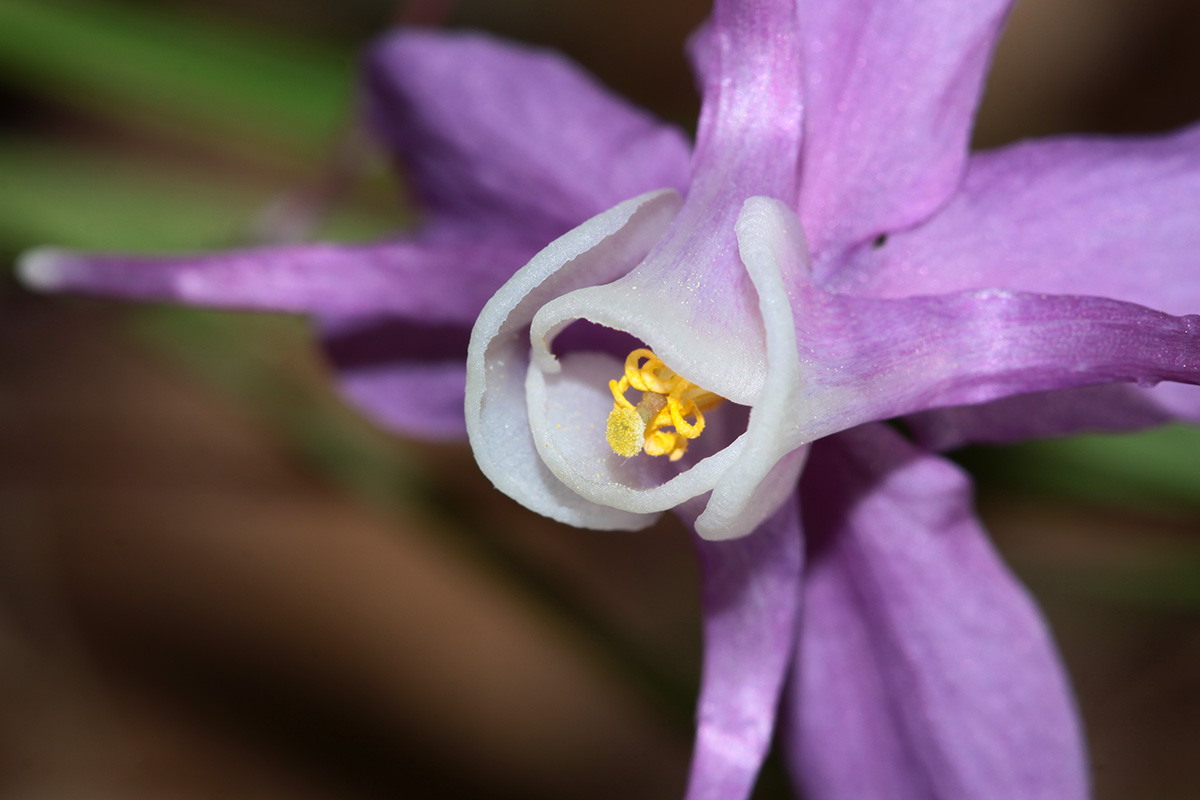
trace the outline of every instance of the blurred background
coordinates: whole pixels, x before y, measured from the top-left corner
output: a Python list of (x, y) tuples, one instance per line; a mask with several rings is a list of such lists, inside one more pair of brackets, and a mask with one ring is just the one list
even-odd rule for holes
[[(0, 402), (0, 798), (416, 797), (655, 798), (682, 796), (700, 651), (696, 570), (686, 533), (673, 521), (634, 535), (561, 528), (492, 491), (465, 447), (393, 440), (339, 404), (303, 320), (29, 295), (6, 270), (21, 249), (40, 244), (150, 252), (215, 249), (285, 236), (366, 240), (405, 224), (412, 205), (352, 124), (357, 50), (398, 20), (475, 27), (564, 50), (622, 94), (689, 128), (698, 107), (680, 47), (708, 7), (697, 0), (471, 0), (398, 4), (384, 0), (0, 0)], [(1176, 427), (1134, 436), (1088, 438), (957, 453), (978, 479), (981, 512), (1006, 557), (1043, 605), (1064, 651), (1088, 728), (1098, 798), (1195, 798), (1200, 786), (1200, 434)], [(981, 147), (1062, 131), (1129, 132), (1169, 129), (1200, 117), (1200, 6), (1188, 0), (1023, 0), (1001, 45), (975, 138)], [(771, 763), (756, 797), (788, 797), (783, 771)]]

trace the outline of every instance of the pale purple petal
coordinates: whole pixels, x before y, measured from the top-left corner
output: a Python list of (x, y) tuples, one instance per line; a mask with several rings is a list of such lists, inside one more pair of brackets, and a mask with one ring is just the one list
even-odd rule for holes
[(1200, 316), (1175, 317), (1136, 305), (1102, 298), (1044, 295), (987, 290), (938, 296), (891, 300), (834, 295), (805, 300), (796, 313), (802, 368), (808, 373), (807, 397), (798, 408), (799, 422), (813, 439), (869, 421), (937, 408), (988, 402), (1013, 395), (1117, 382), (1151, 385), (1161, 380), (1200, 384)]
[(837, 265), (842, 250), (883, 233), (912, 225), (926, 218), (949, 198), (960, 180), (984, 73), (1011, 0), (842, 0), (799, 4), (804, 51), (806, 121), (799, 204), (801, 218), (812, 245), (817, 276), (822, 279)]
[(1088, 792), (1079, 722), (1057, 654), (1044, 623), (1027, 594), (1000, 563), (972, 512), (968, 479), (950, 463), (922, 453), (884, 425), (862, 427), (816, 444), (801, 487), (804, 523), (810, 542), (797, 661), (783, 717), (789, 763), (808, 800), (1081, 800)]
[(291, 244), (212, 254), (169, 256), (98, 255), (51, 248), (32, 250), (20, 257), (19, 272), (25, 284), (38, 289), (230, 309), (337, 315), (391, 314), (433, 322), (471, 323), (491, 295), (537, 250), (537, 245), (480, 239), (472, 232), (458, 232), (441, 225), (437, 233), (413, 239), (365, 245)]
[(690, 148), (679, 130), (663, 125), (610, 92), (560, 54), (477, 34), (404, 30), (382, 39), (367, 55), (365, 75), (367, 111), (371, 123), (404, 167), (422, 201), (434, 216), (469, 220), (476, 226), (523, 232), (540, 245), (621, 201), (653, 189), (686, 187)]
[(1168, 136), (1045, 140), (1020, 144), (974, 156), (957, 197), (934, 217), (918, 227), (889, 235), (885, 243), (862, 247), (831, 289), (886, 298), (992, 288), (1054, 294), (1096, 295), (1132, 302), (1177, 315), (1200, 312), (1200, 159), (1200, 125)]
[(712, 16), (694, 47), (702, 51), (702, 104), (693, 163), (691, 192), (706, 198), (727, 193), (738, 212), (748, 196), (763, 195), (787, 201), (793, 196), (802, 134), (802, 97), (801, 32), (797, 25), (795, 0), (759, 0), (753, 3), (716, 0)]
[(799, 606), (803, 543), (795, 499), (786, 503), (750, 536), (730, 541), (712, 542), (697, 537), (703, 584), (705, 650), (702, 689), (698, 707), (697, 736), (687, 795), (688, 800), (736, 800), (749, 796), (763, 760), (771, 744), (782, 685), (792, 659)]
[[(611, 399), (595, 410), (599, 417), (578, 413), (602, 398), (607, 384), (595, 373), (595, 360), (581, 366), (583, 374), (561, 368), (545, 372), (532, 364), (530, 325), (541, 306), (580, 287), (611, 282), (638, 264), (671, 223), (681, 202), (673, 190), (662, 190), (625, 201), (548, 244), (488, 301), (472, 329), (467, 358), (466, 423), (469, 439), (480, 469), (502, 491), (536, 512), (572, 525), (602, 529), (639, 529), (653, 523), (657, 513), (712, 488), (714, 481), (656, 509), (620, 507), (586, 500), (579, 488), (552, 471), (543, 450), (553, 452), (571, 471), (573, 458), (586, 441), (602, 440), (603, 419), (611, 408)], [(612, 487), (613, 493), (636, 493), (642, 469), (624, 470), (610, 449), (590, 449), (591, 467), (574, 474), (579, 481)], [(550, 424), (548, 417), (561, 412), (569, 417)], [(620, 369), (620, 360), (612, 357), (611, 369)], [(605, 353), (576, 354), (604, 357)], [(628, 482), (614, 479), (624, 473)], [(596, 480), (597, 471), (606, 477)]]

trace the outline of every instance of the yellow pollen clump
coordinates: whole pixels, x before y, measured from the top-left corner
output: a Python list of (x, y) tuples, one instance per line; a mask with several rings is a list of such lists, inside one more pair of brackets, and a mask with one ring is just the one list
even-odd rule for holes
[[(705, 427), (704, 413), (723, 402), (723, 398), (700, 388), (673, 372), (650, 349), (638, 348), (626, 358), (624, 377), (609, 382), (614, 399), (614, 408), (607, 420), (607, 441), (615, 453), (627, 457), (634, 456), (641, 450), (652, 456), (667, 455), (671, 461), (678, 461), (686, 451), (689, 440), (697, 438)], [(636, 406), (624, 396), (631, 387), (644, 393)]]

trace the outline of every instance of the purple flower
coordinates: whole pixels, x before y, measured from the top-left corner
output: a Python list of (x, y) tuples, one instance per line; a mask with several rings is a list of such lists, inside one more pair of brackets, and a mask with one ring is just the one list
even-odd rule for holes
[[(968, 480), (935, 451), (965, 443), (1096, 430), (1127, 430), (1199, 415), (1200, 318), (1174, 315), (1200, 309), (1200, 281), (1191, 267), (1200, 244), (1200, 127), (1157, 139), (1066, 139), (1029, 143), (968, 157), (967, 141), (984, 71), (1010, 1), (717, 0), (712, 21), (692, 42), (704, 100), (695, 146), (604, 92), (559, 57), (475, 36), (401, 32), (380, 43), (367, 62), (370, 119), (411, 176), (429, 216), (416, 235), (370, 246), (297, 245), (194, 258), (140, 259), (37, 250), (22, 261), (26, 282), (45, 288), (314, 314), (349, 399), (398, 432), (453, 437), (467, 431), (482, 468), (500, 488), (533, 509), (578, 526), (637, 529), (672, 508), (696, 526), (704, 580), (706, 656), (689, 798), (745, 798), (779, 721), (793, 775), (808, 798), (1080, 798), (1088, 789), (1078, 721), (1054, 647), (1036, 608), (995, 556), (971, 510)], [(915, 443), (878, 420), (904, 417)]]

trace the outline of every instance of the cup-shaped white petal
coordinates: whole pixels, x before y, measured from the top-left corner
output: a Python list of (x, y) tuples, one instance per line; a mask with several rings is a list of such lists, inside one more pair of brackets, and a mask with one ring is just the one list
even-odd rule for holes
[[(793, 314), (793, 294), (807, 279), (807, 250), (796, 215), (780, 201), (759, 197), (745, 202), (735, 227), (740, 275), (726, 275), (710, 284), (738, 294), (737, 302), (722, 306), (721, 299), (677, 285), (679, 248), (672, 248), (668, 227), (680, 204), (673, 191), (637, 197), (593, 219), (547, 246), (489, 302), (473, 331), (468, 360), (467, 413), (469, 435), (482, 469), (500, 489), (534, 510), (570, 524), (603, 529), (644, 527), (659, 513), (711, 492), (695, 526), (702, 536), (718, 540), (747, 534), (772, 513), (792, 490), (806, 454), (804, 436), (796, 422), (802, 381)], [(658, 352), (673, 354), (667, 365), (683, 377), (751, 408), (748, 417), (729, 405), (710, 410), (705, 431), (677, 464), (643, 454), (628, 459), (613, 452), (605, 437), (605, 423), (613, 401), (607, 382), (622, 375), (624, 365), (614, 353), (584, 351), (556, 356), (551, 349), (558, 334), (579, 319), (627, 332)]]

